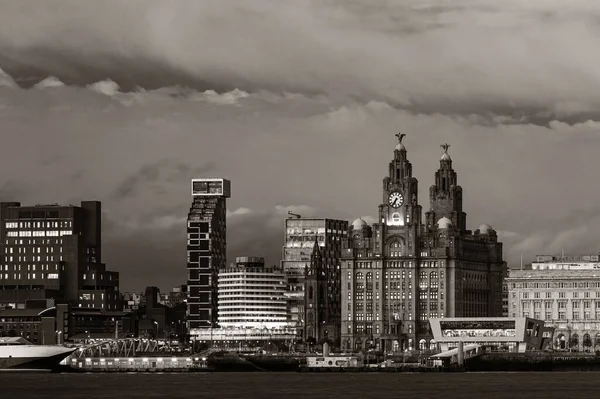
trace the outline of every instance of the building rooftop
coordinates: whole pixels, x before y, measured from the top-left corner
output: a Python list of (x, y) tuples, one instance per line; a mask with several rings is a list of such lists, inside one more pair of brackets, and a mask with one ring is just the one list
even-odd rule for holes
[(22, 337), (0, 337), (0, 344), (7, 345), (15, 344), (28, 345), (33, 345), (29, 341)]
[(506, 280), (519, 279), (554, 280), (564, 278), (564, 279), (583, 278), (600, 278), (600, 269), (570, 270), (551, 269), (541, 270), (532, 269), (528, 270), (518, 270), (512, 269), (509, 274)]

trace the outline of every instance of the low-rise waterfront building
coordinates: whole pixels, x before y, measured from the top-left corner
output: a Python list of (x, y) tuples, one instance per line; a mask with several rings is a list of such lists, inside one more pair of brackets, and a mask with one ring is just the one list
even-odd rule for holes
[(468, 345), (477, 344), (483, 346), (492, 351), (519, 352), (542, 350), (551, 345), (554, 331), (553, 327), (546, 327), (543, 321), (525, 317), (512, 317), (508, 318), (498, 317), (480, 318), (458, 318), (430, 319), (431, 328), (435, 342), (443, 353), (459, 346), (459, 342)]
[(274, 268), (265, 268), (263, 258), (249, 258), (237, 257), (235, 267), (224, 269), (219, 272), (218, 291), (219, 326), (226, 328), (281, 328), (289, 325), (287, 318), (287, 306), (285, 294), (286, 290), (286, 277), (284, 273)]
[(10, 309), (0, 310), (0, 337), (22, 337), (35, 344), (43, 344), (47, 345), (60, 344), (66, 342), (76, 342), (99, 338), (122, 338), (137, 334), (135, 316), (121, 311), (110, 311), (98, 309), (92, 309), (73, 307), (69, 303), (40, 306), (38, 302), (29, 302), (27, 307), (23, 309)]
[(286, 275), (281, 270), (274, 267), (265, 267), (264, 258), (256, 257), (238, 257), (234, 266), (219, 271), (218, 278), (218, 306), (219, 316), (218, 321), (219, 327), (210, 329), (198, 329), (190, 331), (192, 341), (204, 343), (210, 346), (244, 346), (273, 341), (293, 341), (295, 337), (295, 331), (287, 316)]
[(572, 256), (561, 256), (539, 255), (528, 270), (511, 270), (507, 281), (509, 292), (509, 314), (513, 317), (531, 317), (545, 321), (546, 325), (556, 327), (554, 345), (555, 349), (565, 349), (589, 351), (600, 349), (600, 264), (598, 255)]

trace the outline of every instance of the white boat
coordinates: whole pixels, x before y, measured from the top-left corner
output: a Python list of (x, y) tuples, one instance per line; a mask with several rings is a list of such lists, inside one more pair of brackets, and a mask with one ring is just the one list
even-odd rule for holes
[(49, 371), (57, 368), (61, 361), (67, 357), (77, 349), (56, 345), (35, 345), (24, 338), (20, 337), (0, 337), (0, 371), (13, 370), (26, 370)]

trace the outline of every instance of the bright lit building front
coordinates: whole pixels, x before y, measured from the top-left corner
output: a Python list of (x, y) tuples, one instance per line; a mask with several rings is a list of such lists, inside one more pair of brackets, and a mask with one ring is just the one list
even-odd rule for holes
[(476, 318), (435, 318), (429, 320), (435, 344), (439, 345), (441, 351), (445, 352), (458, 347), (460, 342), (465, 345), (481, 345), (490, 351), (513, 352), (522, 352), (536, 350), (542, 350), (552, 345), (554, 327), (545, 327), (544, 321), (523, 317), (478, 317)]
[[(286, 286), (286, 279), (284, 274), (272, 268), (265, 268), (263, 258), (236, 258), (236, 266), (219, 271), (218, 280), (218, 294), (219, 326), (225, 328), (239, 327), (248, 328), (265, 328), (270, 329), (283, 327), (287, 325), (287, 305), (285, 296)], [(256, 263), (257, 259), (263, 267), (245, 267), (243, 261)]]
[(295, 337), (295, 331), (290, 325), (287, 314), (286, 285), (286, 275), (275, 267), (265, 268), (264, 259), (256, 257), (237, 257), (235, 266), (220, 270), (218, 277), (218, 328), (206, 329), (192, 329), (190, 333), (194, 341), (214, 346), (239, 348), (252, 347), (270, 342), (293, 341)]

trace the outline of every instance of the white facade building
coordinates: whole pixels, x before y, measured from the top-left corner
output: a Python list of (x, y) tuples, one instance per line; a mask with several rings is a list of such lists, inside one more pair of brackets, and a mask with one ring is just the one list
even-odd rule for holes
[(218, 278), (218, 328), (204, 329), (194, 329), (189, 332), (193, 341), (214, 345), (225, 348), (247, 349), (265, 344), (272, 341), (293, 341), (296, 334), (292, 324), (288, 319), (286, 292), (286, 275), (282, 272), (273, 268), (264, 268), (264, 258), (243, 257), (236, 259), (236, 265), (219, 271)]
[(598, 255), (568, 256), (559, 256), (539, 255), (529, 270), (511, 270), (506, 282), (509, 289), (508, 306), (509, 317), (531, 317), (545, 321), (546, 326), (556, 328), (554, 345), (555, 349), (566, 349), (590, 351), (600, 350), (600, 264)]
[(287, 305), (285, 296), (286, 286), (286, 278), (284, 273), (272, 269), (256, 267), (237, 267), (224, 269), (219, 272), (218, 283), (218, 297), (219, 325), (224, 328), (281, 328), (287, 326)]

